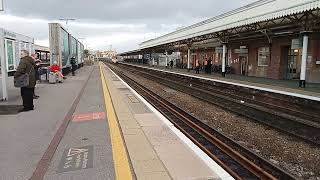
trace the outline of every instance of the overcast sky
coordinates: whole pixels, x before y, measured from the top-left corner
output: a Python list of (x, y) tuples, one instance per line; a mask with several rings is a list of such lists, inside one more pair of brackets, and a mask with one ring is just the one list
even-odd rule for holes
[(0, 27), (22, 34), (30, 36), (35, 38), (36, 44), (48, 46), (48, 22), (55, 22), (66, 23), (58, 20), (60, 18), (73, 18), (77, 20), (73, 22), (69, 22), (68, 28), (70, 32), (79, 38), (85, 38), (84, 42), (89, 47), (96, 50), (103, 50), (111, 47), (119, 52), (129, 51), (138, 48), (138, 44), (145, 40), (163, 35), (175, 30), (179, 27), (183, 26), (187, 26), (197, 22), (220, 14), (242, 6), (255, 1), (256, 0), (157, 0), (60, 0), (5, 0), (5, 12), (0, 12)]

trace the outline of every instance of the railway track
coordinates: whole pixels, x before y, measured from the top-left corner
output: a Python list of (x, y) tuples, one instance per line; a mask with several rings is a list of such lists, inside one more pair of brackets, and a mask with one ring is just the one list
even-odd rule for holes
[(151, 91), (135, 81), (119, 68), (111, 65), (107, 64), (112, 70), (141, 95), (159, 111), (171, 121), (174, 125), (197, 145), (231, 175), (236, 179), (294, 179), (293, 176), (266, 160), (222, 134), (218, 131), (211, 128), (194, 117)]
[(291, 99), (291, 97), (276, 97), (280, 95), (272, 95), (268, 93), (252, 92), (248, 89), (242, 90), (236, 87), (224, 87), (213, 82), (175, 75), (162, 72), (129, 66), (124, 64), (119, 65), (123, 66), (132, 73), (136, 74), (174, 89), (190, 95), (207, 102), (232, 112), (249, 118), (282, 131), (295, 137), (302, 139), (307, 142), (319, 146), (320, 144), (320, 105), (315, 102), (307, 102), (302, 99)]

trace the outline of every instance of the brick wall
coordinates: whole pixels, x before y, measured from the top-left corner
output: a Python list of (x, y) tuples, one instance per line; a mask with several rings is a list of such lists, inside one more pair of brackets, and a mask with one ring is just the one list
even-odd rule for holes
[(307, 82), (318, 83), (320, 83), (320, 65), (316, 65), (316, 61), (320, 61), (320, 35), (319, 33), (315, 33), (310, 35), (308, 51), (307, 65), (307, 69), (306, 78)]

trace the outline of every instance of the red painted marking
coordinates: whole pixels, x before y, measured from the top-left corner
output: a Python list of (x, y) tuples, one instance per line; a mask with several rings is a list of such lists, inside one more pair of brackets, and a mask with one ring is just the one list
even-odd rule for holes
[(105, 112), (96, 112), (94, 113), (90, 113), (82, 114), (74, 115), (72, 121), (75, 122), (91, 121), (92, 120), (101, 120), (105, 119)]
[(77, 106), (80, 101), (81, 97), (82, 96), (94, 69), (93, 67), (89, 75), (72, 105), (68, 112), (64, 118), (62, 123), (50, 143), (48, 147), (44, 153), (41, 159), (38, 163), (37, 166), (29, 180), (43, 180), (44, 177), (48, 169), (52, 159), (65, 133), (69, 123), (72, 117), (72, 115), (75, 111)]

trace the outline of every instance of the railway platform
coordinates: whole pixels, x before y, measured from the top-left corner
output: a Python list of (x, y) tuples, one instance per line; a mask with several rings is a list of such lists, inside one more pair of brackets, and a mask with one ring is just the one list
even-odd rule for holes
[[(299, 82), (294, 80), (279, 80), (269, 79), (257, 77), (242, 76), (240, 75), (226, 74), (226, 77), (221, 77), (221, 74), (211, 73), (213, 74), (206, 74), (202, 71), (200, 71), (200, 74), (196, 74), (194, 70), (187, 71), (187, 69), (174, 68), (172, 69), (169, 67), (167, 68), (163, 66), (153, 66), (138, 64), (131, 64), (131, 65), (154, 69), (162, 71), (168, 71), (166, 72), (176, 73), (193, 77), (198, 77), (198, 78), (210, 80), (227, 84), (237, 85), (239, 86), (262, 90), (269, 92), (273, 92), (287, 95), (291, 96), (295, 96), (305, 98), (310, 98), (314, 100), (320, 101), (320, 84), (310, 83), (307, 84), (306, 88), (299, 88), (298, 85)], [(124, 64), (129, 64), (128, 62)]]
[[(178, 130), (163, 116), (127, 85), (107, 67), (101, 64), (83, 67), (75, 77), (69, 77), (63, 84), (39, 84), (36, 91), (41, 97), (35, 101), (35, 111), (0, 115), (0, 180), (51, 179), (59, 179), (63, 180), (76, 179), (94, 180), (105, 179), (150, 179), (154, 180), (177, 179), (234, 179)], [(4, 105), (20, 105), (19, 89), (11, 89), (9, 102), (0, 102), (0, 108)]]

